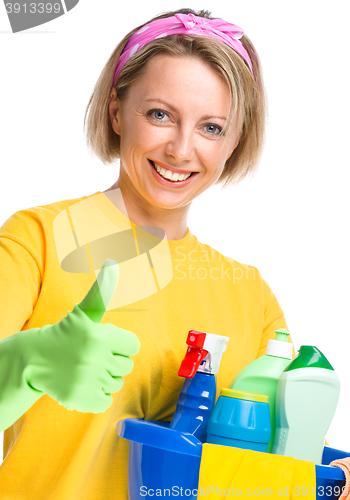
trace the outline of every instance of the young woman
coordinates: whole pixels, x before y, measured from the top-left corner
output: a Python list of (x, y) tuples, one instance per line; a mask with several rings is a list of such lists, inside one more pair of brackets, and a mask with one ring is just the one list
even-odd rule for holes
[[(69, 499), (127, 499), (127, 474), (128, 442), (117, 436), (115, 428), (120, 418), (131, 417), (170, 422), (184, 381), (176, 374), (186, 351), (186, 337), (191, 329), (230, 337), (217, 379), (218, 394), (246, 364), (264, 354), (268, 340), (275, 337), (275, 329), (287, 327), (283, 313), (271, 289), (255, 267), (242, 264), (199, 241), (188, 229), (187, 218), (192, 201), (213, 184), (238, 182), (257, 166), (264, 140), (265, 104), (259, 59), (254, 46), (240, 28), (220, 19), (212, 19), (210, 13), (184, 9), (162, 15), (130, 32), (115, 49), (98, 80), (87, 109), (87, 140), (94, 153), (106, 164), (120, 158), (120, 174), (115, 184), (105, 191), (72, 200), (66, 200), (17, 212), (4, 223), (0, 232), (1, 319), (0, 366), (0, 420), (4, 434), (4, 461), (0, 469), (2, 498)], [(236, 214), (221, 213), (230, 227)]]

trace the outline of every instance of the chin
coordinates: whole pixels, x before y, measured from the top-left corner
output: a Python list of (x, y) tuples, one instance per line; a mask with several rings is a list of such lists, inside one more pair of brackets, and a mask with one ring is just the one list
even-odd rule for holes
[(191, 203), (192, 200), (189, 201), (181, 203), (170, 203), (172, 202), (165, 203), (153, 202), (152, 205), (157, 207), (158, 208), (166, 210), (174, 210), (180, 208), (182, 208)]
[(175, 194), (174, 196), (165, 196), (161, 198), (163, 199), (155, 199), (152, 197), (148, 197), (146, 198), (149, 204), (160, 209), (168, 210), (177, 209), (183, 207), (190, 204), (193, 200), (179, 200), (180, 196)]

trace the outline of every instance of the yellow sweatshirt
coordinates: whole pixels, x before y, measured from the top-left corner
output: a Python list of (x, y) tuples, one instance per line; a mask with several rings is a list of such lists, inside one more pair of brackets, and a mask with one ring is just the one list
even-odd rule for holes
[[(287, 327), (282, 310), (270, 288), (257, 269), (224, 256), (208, 245), (202, 243), (187, 229), (187, 235), (180, 240), (163, 242), (162, 251), (170, 256), (170, 270), (150, 252), (144, 251), (135, 239), (135, 256), (129, 248), (129, 259), (124, 257), (123, 277), (134, 285), (124, 288), (129, 292), (119, 294), (119, 298), (106, 312), (101, 323), (111, 323), (137, 334), (141, 344), (140, 352), (134, 357), (134, 370), (125, 377), (123, 389), (113, 395), (113, 404), (103, 413), (97, 414), (69, 411), (45, 394), (4, 433), (4, 461), (0, 467), (0, 500), (127, 500), (127, 475), (128, 441), (117, 436), (116, 425), (121, 418), (129, 417), (171, 422), (184, 380), (176, 374), (186, 351), (187, 333), (192, 329), (230, 337), (228, 347), (222, 358), (217, 380), (217, 396), (222, 388), (227, 388), (235, 376), (245, 365), (265, 353), (268, 340), (275, 337), (275, 329)], [(104, 193), (99, 191), (91, 195), (19, 211), (12, 215), (0, 229), (0, 339), (6, 338), (19, 331), (56, 323), (84, 298), (96, 278), (96, 271), (108, 256), (118, 261), (118, 239), (113, 239), (113, 227), (136, 235), (138, 227), (121, 212)], [(100, 250), (96, 254), (96, 241)]]

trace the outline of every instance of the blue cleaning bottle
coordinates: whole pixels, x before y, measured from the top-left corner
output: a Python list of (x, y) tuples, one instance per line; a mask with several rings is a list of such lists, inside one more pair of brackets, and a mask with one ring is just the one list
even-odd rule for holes
[(186, 354), (178, 371), (178, 375), (186, 378), (180, 394), (174, 416), (169, 426), (171, 429), (192, 434), (204, 443), (206, 441), (207, 429), (209, 418), (215, 404), (216, 396), (216, 378), (215, 376), (218, 372), (223, 352), (225, 352), (229, 339), (228, 337), (202, 332), (194, 330), (190, 330), (186, 342), (188, 346)]

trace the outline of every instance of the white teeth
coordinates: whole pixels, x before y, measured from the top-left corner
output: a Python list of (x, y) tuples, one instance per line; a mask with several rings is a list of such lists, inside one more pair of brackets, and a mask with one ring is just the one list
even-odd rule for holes
[(166, 170), (158, 165), (154, 162), (154, 165), (158, 173), (163, 177), (170, 180), (175, 181), (181, 181), (187, 179), (191, 174), (192, 173), (187, 174), (184, 174), (174, 173), (169, 170)]
[(167, 179), (171, 179), (171, 178), (173, 174), (174, 173), (170, 172), (170, 170), (167, 170), (164, 175), (162, 171), (162, 176), (166, 178)]

